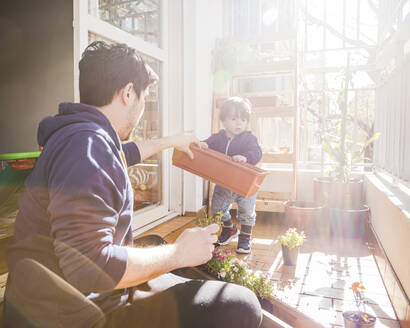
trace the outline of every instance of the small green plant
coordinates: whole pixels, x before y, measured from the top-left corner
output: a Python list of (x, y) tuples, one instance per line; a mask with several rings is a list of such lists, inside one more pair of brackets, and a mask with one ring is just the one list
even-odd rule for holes
[[(274, 297), (273, 286), (269, 274), (265, 273), (255, 272), (250, 269), (246, 262), (236, 257), (230, 250), (226, 250), (222, 248), (215, 248), (212, 254), (212, 259), (202, 266), (202, 269), (217, 277), (219, 279), (228, 282), (237, 284), (248, 288), (254, 292), (258, 297), (266, 299)], [(204, 227), (215, 223), (222, 227), (222, 218), (224, 215), (222, 211), (220, 211), (214, 216), (209, 216), (205, 212), (205, 216), (197, 219), (197, 226)]]
[(228, 282), (237, 284), (246, 287), (254, 292), (259, 298), (268, 299), (274, 296), (273, 286), (268, 273), (255, 272), (248, 268), (247, 263), (242, 260), (237, 258), (231, 251), (220, 248), (216, 248), (213, 253), (213, 258), (204, 265), (204, 269), (215, 276), (219, 279)]
[(196, 223), (197, 226), (201, 227), (205, 227), (211, 224), (218, 224), (221, 228), (222, 224), (222, 218), (224, 215), (225, 214), (221, 211), (220, 211), (214, 216), (208, 216), (208, 212), (207, 214), (206, 212), (204, 217), (197, 218)]
[(306, 240), (306, 236), (304, 232), (297, 232), (296, 228), (289, 228), (286, 232), (286, 233), (280, 236), (279, 239), (280, 244), (285, 246), (289, 248), (289, 249), (293, 249), (295, 247), (301, 246), (304, 242)]

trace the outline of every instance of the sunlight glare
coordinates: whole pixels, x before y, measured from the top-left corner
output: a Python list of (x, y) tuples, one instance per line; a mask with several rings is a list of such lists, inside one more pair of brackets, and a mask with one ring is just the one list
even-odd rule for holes
[(263, 16), (262, 20), (264, 25), (267, 26), (271, 25), (275, 22), (278, 17), (278, 10), (275, 8), (273, 7), (269, 9), (263, 14)]
[(255, 238), (253, 238), (252, 241), (253, 244), (267, 245), (271, 245), (273, 244), (273, 240), (269, 239)]

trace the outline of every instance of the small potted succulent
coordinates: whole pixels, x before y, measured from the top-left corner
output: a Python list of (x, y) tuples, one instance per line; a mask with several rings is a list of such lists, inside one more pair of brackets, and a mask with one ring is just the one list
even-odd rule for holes
[[(347, 311), (343, 312), (344, 323), (346, 328), (370, 328), (375, 327), (376, 317), (365, 312), (365, 306), (366, 302), (364, 301), (363, 290), (366, 288), (358, 282), (354, 282), (350, 288), (353, 292), (357, 309), (357, 311)], [(363, 311), (360, 309), (363, 308)]]
[(285, 265), (294, 266), (296, 265), (298, 255), (300, 246), (303, 244), (306, 239), (305, 233), (303, 231), (297, 232), (296, 228), (289, 228), (286, 233), (280, 236), (279, 239), (280, 244), (281, 244), (284, 263)]

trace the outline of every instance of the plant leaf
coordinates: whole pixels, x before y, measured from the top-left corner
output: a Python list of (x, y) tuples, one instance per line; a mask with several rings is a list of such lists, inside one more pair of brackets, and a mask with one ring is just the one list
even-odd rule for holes
[(380, 137), (381, 133), (377, 133), (375, 134), (371, 137), (371, 138), (366, 141), (363, 147), (364, 148), (365, 148), (370, 144), (375, 141)]

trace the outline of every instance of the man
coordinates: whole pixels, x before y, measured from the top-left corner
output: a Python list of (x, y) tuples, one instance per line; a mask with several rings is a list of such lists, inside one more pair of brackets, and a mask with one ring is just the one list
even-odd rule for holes
[[(191, 281), (166, 272), (179, 268), (203, 264), (210, 259), (218, 228), (216, 225), (185, 230), (174, 244), (148, 248), (133, 248), (131, 226), (133, 194), (126, 168), (166, 148), (175, 147), (192, 155), (188, 146), (199, 141), (191, 135), (179, 135), (156, 140), (125, 143), (144, 111), (144, 97), (148, 88), (157, 78), (155, 74), (132, 49), (124, 45), (109, 45), (103, 42), (95, 42), (87, 47), (79, 64), (80, 74), (80, 103), (61, 103), (57, 116), (44, 118), (38, 128), (38, 142), (44, 148), (31, 174), (26, 181), (26, 189), (20, 200), (20, 209), (15, 224), (14, 238), (7, 250), (9, 274), (5, 299), (4, 327), (18, 327), (33, 326), (50, 326), (45, 323), (51, 314), (28, 310), (20, 282), (23, 275), (20, 264), (27, 258), (33, 259), (65, 280), (98, 306), (104, 314), (107, 327), (258, 327), (261, 320), (261, 310), (255, 295), (246, 288), (215, 281)], [(132, 293), (130, 288), (150, 280), (161, 286), (155, 294)], [(60, 326), (65, 326), (72, 315), (57, 317)], [(24, 318), (24, 313), (35, 313), (35, 318)], [(83, 326), (78, 322), (70, 322), (67, 326)], [(56, 303), (62, 301), (56, 295)]]

